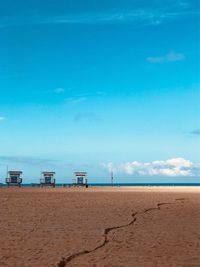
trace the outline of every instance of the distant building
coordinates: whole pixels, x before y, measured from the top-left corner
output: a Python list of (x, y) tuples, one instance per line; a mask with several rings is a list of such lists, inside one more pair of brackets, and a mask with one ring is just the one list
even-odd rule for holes
[(43, 186), (51, 186), (55, 187), (55, 182), (56, 182), (55, 178), (55, 174), (57, 173), (53, 172), (42, 172), (41, 175), (42, 176), (40, 180), (40, 185)]
[(86, 188), (88, 184), (87, 181), (88, 183), (87, 178), (87, 172), (80, 171), (78, 172), (74, 172), (74, 179), (73, 184), (77, 186), (86, 186)]
[(7, 175), (6, 182), (8, 186), (17, 186), (21, 187), (22, 180), (22, 176), (23, 172), (21, 171), (8, 171)]

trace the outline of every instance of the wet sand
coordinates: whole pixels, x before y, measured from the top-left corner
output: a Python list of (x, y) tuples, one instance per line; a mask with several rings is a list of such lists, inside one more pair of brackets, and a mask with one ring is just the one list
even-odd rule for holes
[(90, 188), (86, 189), (54, 188), (0, 188), (0, 266), (19, 267), (45, 267), (83, 266), (108, 267), (127, 267), (200, 267), (200, 188), (190, 187), (115, 187), (113, 188)]

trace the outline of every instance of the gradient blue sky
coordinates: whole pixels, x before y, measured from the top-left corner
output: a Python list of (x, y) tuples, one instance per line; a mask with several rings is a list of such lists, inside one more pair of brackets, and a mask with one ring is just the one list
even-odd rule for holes
[[(198, 173), (200, 158), (200, 39), (200, 8), (198, 0), (167, 0), (163, 1), (135, 0), (28, 0), (7, 0), (0, 3), (0, 135), (1, 139), (0, 156), (0, 181), (4, 181), (6, 167), (24, 170), (25, 182), (38, 181), (40, 170), (56, 170), (58, 182), (70, 182), (73, 170), (88, 170), (90, 182), (109, 182), (109, 169), (114, 168), (117, 182), (181, 182), (199, 182)], [(176, 158), (183, 159), (171, 164), (168, 160)], [(160, 161), (159, 165), (153, 161)], [(181, 171), (186, 170), (189, 175)], [(127, 170), (127, 166), (133, 169)]]

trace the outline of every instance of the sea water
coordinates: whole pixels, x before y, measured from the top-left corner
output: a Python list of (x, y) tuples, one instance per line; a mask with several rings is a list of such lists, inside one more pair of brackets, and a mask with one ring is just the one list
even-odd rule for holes
[[(200, 183), (112, 183), (114, 184), (108, 183), (88, 183), (88, 186), (91, 187), (108, 187), (113, 186), (115, 187), (130, 186), (134, 187), (133, 186), (137, 187), (142, 186), (200, 186)], [(56, 183), (56, 187), (62, 187), (64, 185), (73, 185), (69, 183), (70, 184), (62, 183), (58, 183), (57, 185)], [(23, 184), (20, 186), (25, 187), (30, 187), (33, 185), (31, 184)], [(6, 186), (6, 184), (0, 184), (0, 187), (2, 187)]]

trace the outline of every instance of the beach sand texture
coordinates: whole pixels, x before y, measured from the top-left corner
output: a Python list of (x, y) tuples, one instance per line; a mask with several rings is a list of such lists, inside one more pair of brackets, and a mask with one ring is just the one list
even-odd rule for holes
[(54, 188), (0, 188), (0, 267), (7, 267), (51, 267), (55, 266), (62, 267), (66, 266), (125, 267), (200, 267), (200, 188), (188, 187), (157, 187), (134, 188), (130, 187), (115, 187), (111, 188), (90, 188), (86, 189)]

